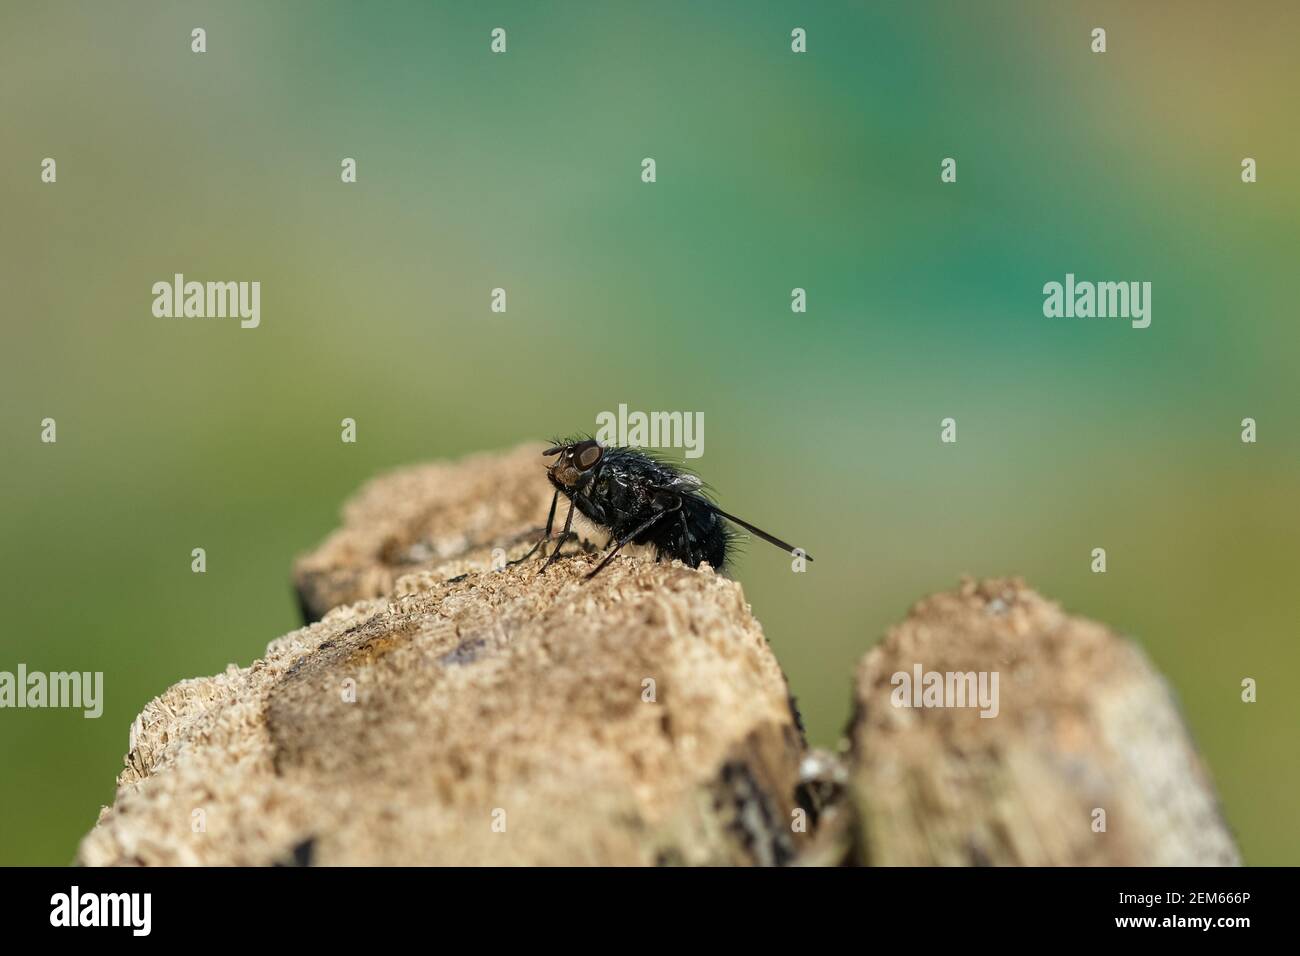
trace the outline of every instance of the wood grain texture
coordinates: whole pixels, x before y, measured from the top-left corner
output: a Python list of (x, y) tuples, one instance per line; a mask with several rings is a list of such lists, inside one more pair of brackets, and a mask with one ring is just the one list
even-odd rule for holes
[(552, 491), (543, 474), (541, 452), (547, 445), (531, 442), (504, 453), (472, 455), (461, 460), (409, 466), (385, 474), (365, 484), (342, 508), (342, 525), (314, 549), (296, 560), (292, 574), (305, 622), (319, 620), (330, 608), (392, 593), (396, 580), (419, 570), (442, 572), (451, 577), (467, 569), (491, 567), (493, 548), (522, 551), (519, 545), (537, 540), (534, 532), (544, 524)]
[[(392, 579), (390, 595), (338, 606), (321, 621), (271, 642), (263, 659), (212, 677), (180, 682), (147, 706), (136, 722), (115, 802), (80, 846), (79, 861), (88, 864), (779, 864), (792, 860), (806, 837), (793, 824), (803, 743), (782, 673), (737, 583), (705, 570), (622, 555), (590, 583), (582, 579), (598, 556), (576, 550), (539, 577), (537, 561), (496, 571), (473, 564), (535, 519), (532, 487), (511, 503), (501, 501), (531, 481), (546, 487), (538, 456), (513, 453), (484, 468), (483, 460), (406, 473), (372, 484), (348, 515), (363, 525), (416, 484), (425, 496), (406, 515), (456, 556)], [(366, 536), (352, 529), (327, 545), (335, 561)], [(417, 542), (403, 522), (385, 521), (382, 536)], [(379, 534), (353, 552), (370, 563)]]
[[(856, 861), (876, 865), (1231, 865), (1241, 862), (1213, 790), (1165, 682), (1135, 646), (1100, 624), (1067, 614), (1016, 579), (992, 579), (926, 598), (863, 659), (857, 674), (850, 790), (857, 827)], [(895, 673), (913, 673), (917, 663), (927, 672), (999, 672), (999, 712), (989, 719), (972, 707), (898, 707), (891, 699)], [(1097, 810), (1105, 811), (1105, 832), (1094, 829)]]
[[(1069, 615), (1015, 579), (972, 581), (921, 601), (859, 664), (844, 749), (808, 751), (784, 676), (737, 583), (715, 573), (628, 552), (587, 583), (605, 537), (592, 531), (541, 577), (538, 561), (502, 567), (534, 542), (551, 498), (537, 444), (500, 454), (403, 469), (370, 481), (344, 509), (343, 526), (295, 565), (294, 578), (311, 624), (275, 640), (251, 666), (177, 684), (146, 706), (135, 723), (116, 798), (81, 844), (77, 861), (87, 864), (574, 864), (1031, 865), (1236, 864), (1239, 855), (1168, 687), (1137, 648), (1102, 625)], [(929, 672), (999, 675), (997, 716), (982, 718), (978, 707), (896, 707), (894, 676)]]

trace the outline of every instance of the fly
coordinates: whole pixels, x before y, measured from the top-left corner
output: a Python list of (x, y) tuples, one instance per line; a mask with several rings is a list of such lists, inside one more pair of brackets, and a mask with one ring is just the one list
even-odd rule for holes
[(557, 506), (561, 494), (571, 503), (554, 549), (539, 573), (544, 572), (558, 557), (563, 543), (578, 536), (571, 529), (575, 509), (611, 535), (607, 553), (586, 579), (594, 577), (629, 543), (654, 546), (658, 558), (676, 559), (693, 568), (706, 561), (720, 571), (727, 563), (736, 534), (726, 523), (730, 522), (792, 554), (799, 549), (718, 507), (704, 492), (701, 480), (638, 450), (622, 447), (606, 447), (591, 439), (558, 443), (542, 454), (555, 459), (547, 468), (547, 477), (555, 489), (542, 539), (513, 565), (527, 560), (552, 538)]

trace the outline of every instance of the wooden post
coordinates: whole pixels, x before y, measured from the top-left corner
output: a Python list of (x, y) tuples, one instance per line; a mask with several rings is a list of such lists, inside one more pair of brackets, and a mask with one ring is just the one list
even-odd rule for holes
[[(347, 510), (347, 525), (298, 567), (298, 581), (324, 620), (272, 642), (263, 660), (208, 678), (180, 682), (147, 706), (136, 722), (115, 802), (80, 846), (79, 861), (86, 864), (781, 864), (792, 860), (808, 837), (795, 796), (804, 745), (783, 675), (737, 584), (714, 573), (631, 558), (615, 561), (590, 583), (582, 579), (598, 556), (579, 553), (538, 576), (538, 561), (492, 571), (492, 548), (526, 551), (549, 503), (540, 455), (535, 450), (397, 473), (373, 484)], [(390, 596), (356, 599), (385, 589)]]
[[(1071, 617), (1015, 580), (975, 582), (925, 600), (860, 663), (847, 755), (807, 750), (784, 677), (737, 583), (705, 570), (622, 555), (591, 583), (582, 579), (598, 558), (579, 549), (538, 577), (538, 562), (501, 567), (531, 547), (551, 499), (537, 445), (506, 453), (404, 469), (370, 482), (344, 509), (344, 525), (295, 565), (294, 579), (309, 626), (276, 639), (252, 666), (177, 684), (147, 706), (135, 723), (116, 798), (80, 845), (83, 864), (941, 864), (1223, 864), (1240, 862), (1207, 778), (1164, 683), (1134, 646), (1097, 624)], [(940, 702), (962, 688), (969, 706), (931, 706), (924, 689), (931, 673), (940, 674)], [(902, 698), (900, 674), (917, 684)]]
[[(856, 862), (875, 865), (1234, 865), (1241, 860), (1221, 816), (1214, 792), (1165, 682), (1136, 647), (1099, 624), (1068, 615), (1017, 580), (966, 581), (958, 590), (924, 599), (860, 664), (856, 682), (856, 708), (851, 727), (850, 789), (857, 835)], [(997, 675), (996, 716), (981, 717), (981, 707), (898, 706), (904, 683), (914, 683), (917, 669), (959, 686), (953, 675)]]

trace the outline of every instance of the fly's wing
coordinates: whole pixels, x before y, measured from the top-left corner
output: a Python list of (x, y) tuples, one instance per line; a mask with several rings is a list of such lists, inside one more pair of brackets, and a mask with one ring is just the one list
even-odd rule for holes
[(701, 480), (693, 474), (685, 473), (669, 473), (651, 485), (654, 489), (682, 494), (695, 494), (700, 492), (704, 486)]
[[(792, 554), (796, 549), (794, 546), (766, 532), (743, 520), (722, 510), (715, 505), (711, 505), (714, 511), (721, 516), (745, 529), (760, 538)], [(813, 558), (805, 553), (807, 560), (811, 562)]]
[[(724, 511), (711, 501), (699, 494), (703, 486), (702, 481), (694, 475), (677, 473), (664, 481), (652, 486), (659, 490), (691, 495), (722, 517), (740, 526), (760, 538), (790, 553), (796, 550), (794, 546), (774, 536), (739, 518)], [(810, 563), (814, 559), (805, 553), (804, 555)]]

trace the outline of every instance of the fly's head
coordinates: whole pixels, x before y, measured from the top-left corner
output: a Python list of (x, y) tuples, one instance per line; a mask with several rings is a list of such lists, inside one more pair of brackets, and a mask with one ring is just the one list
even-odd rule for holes
[(566, 492), (573, 491), (591, 475), (603, 458), (605, 450), (596, 440), (588, 440), (553, 446), (542, 454), (555, 459), (548, 467), (548, 476), (553, 485)]

